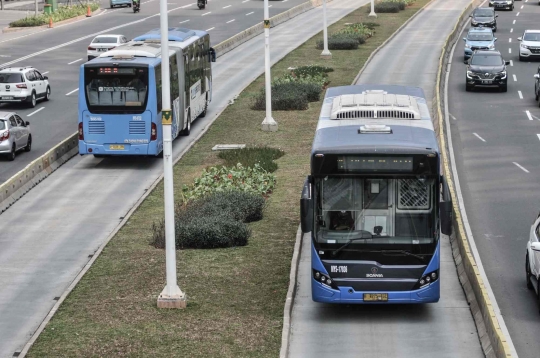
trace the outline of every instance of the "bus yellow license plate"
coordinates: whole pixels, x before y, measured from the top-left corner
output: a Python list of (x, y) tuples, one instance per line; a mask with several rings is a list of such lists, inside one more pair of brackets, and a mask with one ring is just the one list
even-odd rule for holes
[(372, 301), (387, 302), (388, 300), (388, 294), (386, 293), (381, 293), (371, 294), (367, 293), (363, 295), (363, 300), (366, 301)]
[(123, 145), (110, 145), (109, 148), (111, 150), (124, 150), (125, 148), (125, 146)]

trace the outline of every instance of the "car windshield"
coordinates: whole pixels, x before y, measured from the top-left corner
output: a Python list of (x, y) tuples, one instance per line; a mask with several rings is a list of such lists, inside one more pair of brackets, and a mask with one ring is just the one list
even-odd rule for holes
[(524, 41), (540, 41), (540, 33), (525, 33), (524, 37), (523, 38)]
[(503, 65), (502, 57), (498, 56), (488, 55), (479, 55), (477, 54), (473, 56), (471, 63), (472, 65), (487, 66), (499, 66)]
[(493, 37), (493, 35), (489, 33), (469, 33), (467, 38), (471, 41), (492, 41)]
[(494, 14), (493, 10), (489, 9), (477, 9), (474, 13), (474, 17), (493, 17)]
[(435, 180), (423, 177), (383, 178), (372, 178), (328, 176), (317, 180), (315, 184), (317, 197), (316, 224), (317, 241), (321, 243), (344, 243), (353, 238), (355, 244), (367, 244), (375, 242), (388, 244), (399, 243), (407, 244), (422, 243), (432, 243), (434, 239), (435, 227)]
[(115, 37), (97, 37), (91, 42), (94, 43), (117, 43), (117, 38)]
[(24, 79), (23, 79), (21, 74), (19, 73), (0, 73), (0, 83), (19, 83), (24, 82)]
[(5, 120), (0, 120), (0, 130), (3, 130), (7, 128), (7, 125)]

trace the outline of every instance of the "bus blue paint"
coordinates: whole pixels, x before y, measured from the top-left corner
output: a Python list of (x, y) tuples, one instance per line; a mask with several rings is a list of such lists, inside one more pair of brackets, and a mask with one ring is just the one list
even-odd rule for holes
[(445, 180), (441, 173), (440, 152), (424, 94), (420, 88), (401, 86), (360, 85), (329, 88), (326, 93), (311, 153), (311, 172), (304, 185), (301, 202), (302, 231), (311, 235), (311, 276), (312, 298), (315, 302), (350, 304), (409, 304), (438, 302), (440, 295), (440, 233), (449, 234), (451, 220), (449, 210), (451, 202)]
[[(159, 28), (138, 37), (128, 43), (107, 52), (80, 67), (78, 112), (79, 132), (79, 154), (101, 156), (113, 155), (118, 156), (132, 155), (157, 156), (161, 154), (163, 149), (163, 141), (161, 119), (161, 53)], [(212, 81), (211, 62), (215, 61), (215, 53), (210, 46), (209, 33), (181, 28), (170, 28), (169, 33), (169, 41), (171, 88), (172, 134), (173, 140), (182, 135), (189, 135), (191, 124), (196, 118), (204, 116), (211, 99)]]

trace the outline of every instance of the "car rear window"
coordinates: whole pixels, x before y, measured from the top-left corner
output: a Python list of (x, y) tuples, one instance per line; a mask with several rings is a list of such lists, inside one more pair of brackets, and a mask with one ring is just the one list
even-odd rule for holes
[(21, 74), (19, 73), (0, 73), (0, 83), (19, 83), (24, 82), (24, 81)]
[(3, 130), (7, 128), (7, 124), (4, 120), (0, 120), (0, 130)]
[(117, 43), (117, 38), (115, 37), (97, 37), (91, 42), (94, 43)]

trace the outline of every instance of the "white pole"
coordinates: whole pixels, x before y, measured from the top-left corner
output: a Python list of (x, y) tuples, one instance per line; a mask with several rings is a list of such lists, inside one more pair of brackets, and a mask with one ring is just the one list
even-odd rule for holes
[(376, 0), (371, 0), (371, 11), (369, 15), (371, 17), (377, 17), (377, 16), (374, 9), (374, 1)]
[(264, 0), (264, 23), (265, 45), (265, 81), (266, 103), (266, 116), (262, 123), (262, 131), (278, 131), (278, 125), (276, 121), (272, 118), (271, 103), (271, 80), (270, 57), (269, 34), (270, 25), (268, 5), (268, 0)]
[(38, 16), (38, 0), (35, 0), (35, 16)]
[(326, 59), (330, 59), (332, 58), (332, 54), (330, 52), (328, 48), (328, 44), (327, 23), (326, 2), (326, 0), (323, 0), (323, 30), (324, 44), (324, 48), (321, 54), (321, 57)]
[(160, 19), (161, 41), (161, 66), (162, 88), (162, 122), (163, 134), (164, 184), (165, 220), (166, 256), (166, 285), (159, 297), (157, 303), (158, 308), (186, 308), (186, 301), (185, 295), (180, 289), (177, 284), (176, 252), (175, 241), (174, 204), (173, 170), (172, 155), (172, 116), (170, 94), (169, 60), (168, 39), (168, 23), (167, 0), (160, 0)]

